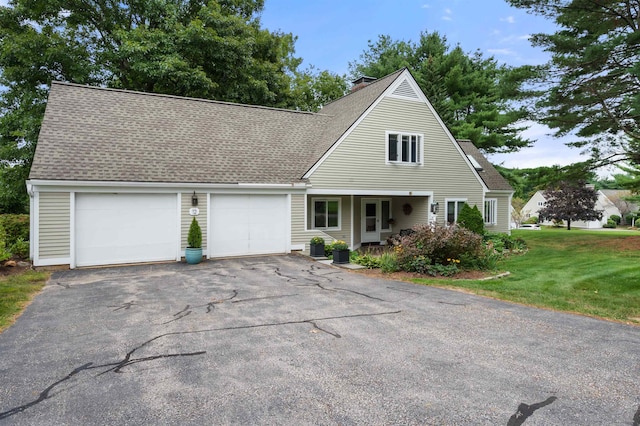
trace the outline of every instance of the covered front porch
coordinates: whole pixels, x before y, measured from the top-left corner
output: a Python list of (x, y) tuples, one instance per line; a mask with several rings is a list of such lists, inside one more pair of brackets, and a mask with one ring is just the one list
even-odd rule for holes
[(335, 240), (344, 240), (353, 250), (368, 244), (386, 244), (388, 238), (404, 229), (435, 220), (435, 215), (432, 210), (433, 196), (432, 192), (421, 191), (417, 193), (411, 192), (404, 192), (400, 194), (389, 193), (339, 194), (307, 194), (306, 203), (306, 229), (324, 238), (328, 242)]

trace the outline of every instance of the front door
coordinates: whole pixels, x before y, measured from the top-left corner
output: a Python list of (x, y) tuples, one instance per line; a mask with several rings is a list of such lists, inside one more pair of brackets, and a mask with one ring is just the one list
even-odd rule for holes
[(362, 225), (361, 234), (362, 232), (361, 238), (362, 242), (380, 242), (380, 201), (375, 199), (362, 199), (362, 216), (361, 221)]

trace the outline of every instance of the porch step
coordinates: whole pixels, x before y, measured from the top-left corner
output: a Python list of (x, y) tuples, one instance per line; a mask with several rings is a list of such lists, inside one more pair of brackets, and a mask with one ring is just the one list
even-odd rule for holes
[(327, 260), (319, 260), (319, 262), (323, 264), (330, 265), (352, 270), (365, 269), (365, 267), (361, 265), (350, 263), (339, 264), (335, 264), (334, 265), (333, 260), (325, 259)]

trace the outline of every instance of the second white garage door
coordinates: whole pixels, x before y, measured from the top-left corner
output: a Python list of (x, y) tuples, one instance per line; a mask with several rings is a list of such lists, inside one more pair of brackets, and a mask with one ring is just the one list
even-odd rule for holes
[(84, 266), (154, 261), (175, 260), (178, 241), (177, 198), (176, 194), (76, 194), (76, 266)]
[(280, 253), (287, 252), (288, 227), (288, 204), (286, 195), (211, 195), (211, 225), (210, 256), (215, 257)]

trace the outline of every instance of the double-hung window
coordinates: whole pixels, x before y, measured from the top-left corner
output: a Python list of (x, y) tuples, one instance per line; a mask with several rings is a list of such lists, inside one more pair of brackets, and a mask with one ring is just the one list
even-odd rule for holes
[(484, 221), (485, 225), (493, 225), (497, 224), (497, 199), (485, 199), (484, 208)]
[(466, 200), (460, 199), (446, 199), (446, 210), (445, 214), (446, 216), (447, 224), (453, 224), (457, 222), (459, 213), (466, 202)]
[(340, 199), (336, 198), (337, 199), (313, 199), (313, 229), (340, 229)]
[(395, 132), (387, 132), (387, 163), (416, 164), (422, 164), (423, 144), (423, 139), (422, 135), (418, 134)]

